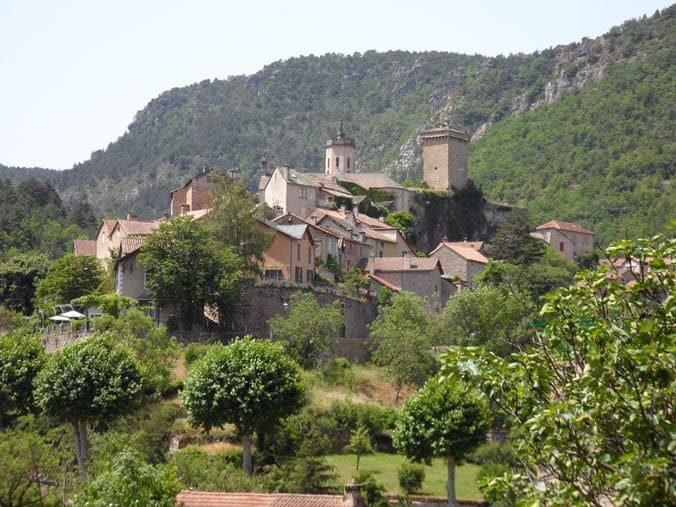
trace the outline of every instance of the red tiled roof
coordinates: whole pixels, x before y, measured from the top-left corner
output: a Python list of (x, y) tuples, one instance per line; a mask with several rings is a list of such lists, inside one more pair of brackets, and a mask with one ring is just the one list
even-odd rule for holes
[(125, 220), (118, 220), (117, 223), (119, 228), (128, 236), (141, 235), (149, 235), (153, 232), (158, 229), (162, 221), (159, 220), (155, 221), (147, 221)]
[(575, 224), (556, 220), (553, 220), (541, 225), (536, 228), (538, 230), (542, 230), (553, 229), (560, 230), (577, 233), (591, 235), (595, 235), (594, 233), (586, 229), (580, 225)]
[(410, 269), (405, 268), (405, 258), (403, 257), (374, 257), (375, 267), (376, 272), (379, 271), (430, 271), (436, 269), (439, 262), (439, 260), (435, 258), (425, 258), (411, 257), (410, 262)]
[(176, 505), (186, 507), (343, 507), (343, 496), (331, 495), (289, 494), (239, 493), (190, 491), (181, 491), (176, 497)]
[(102, 222), (102, 227), (104, 227), (107, 235), (109, 236), (111, 235), (114, 228), (118, 221), (119, 220), (113, 219), (103, 219)]
[(74, 255), (96, 255), (96, 240), (73, 240), (73, 251)]
[(481, 242), (442, 242), (430, 253), (430, 257), (441, 248), (447, 248), (466, 260), (483, 264), (487, 264), (488, 260), (479, 250), (484, 244)]
[(130, 254), (141, 248), (141, 247), (146, 241), (145, 237), (129, 237), (127, 238), (122, 238), (120, 245), (120, 257)]

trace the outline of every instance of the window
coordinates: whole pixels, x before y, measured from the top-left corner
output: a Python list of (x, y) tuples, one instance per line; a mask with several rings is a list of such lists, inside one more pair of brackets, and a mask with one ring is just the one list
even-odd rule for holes
[(312, 264), (312, 249), (309, 245), (307, 249), (308, 255), (308, 264)]
[(279, 280), (283, 279), (283, 274), (281, 270), (279, 269), (266, 269), (264, 275), (265, 279), (274, 280)]
[(299, 197), (302, 199), (307, 199), (307, 190), (306, 188), (302, 188), (300, 189), (299, 190)]
[(329, 169), (330, 167), (330, 158), (327, 158), (326, 163), (326, 169)]
[(300, 261), (301, 259), (301, 246), (300, 241), (297, 245), (297, 260)]
[(314, 279), (314, 274), (312, 270), (307, 270), (307, 276), (306, 280), (307, 282), (312, 283)]
[(295, 270), (295, 282), (299, 283), (302, 282), (302, 278), (303, 272), (301, 267), (296, 267)]
[(339, 169), (340, 165), (340, 158), (338, 157), (336, 157), (336, 169)]
[(564, 250), (564, 242), (560, 242), (559, 247), (559, 251), (563, 252)]
[(350, 167), (350, 157), (347, 157), (347, 159), (346, 166), (348, 170)]

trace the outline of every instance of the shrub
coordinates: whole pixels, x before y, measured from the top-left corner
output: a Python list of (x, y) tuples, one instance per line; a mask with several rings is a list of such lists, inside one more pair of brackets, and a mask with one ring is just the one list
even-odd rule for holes
[(354, 388), (356, 378), (354, 373), (348, 360), (344, 358), (336, 358), (328, 362), (322, 373), (325, 382), (331, 386), (341, 385), (350, 389)]
[(398, 473), (399, 486), (407, 493), (409, 494), (420, 491), (425, 477), (425, 471), (422, 465), (415, 463), (409, 463), (403, 462), (399, 468)]
[(476, 481), (484, 499), (490, 507), (510, 507), (514, 504), (505, 497), (499, 496), (499, 494), (494, 488), (490, 489), (486, 487), (488, 482), (494, 478), (503, 475), (510, 470), (506, 465), (499, 463), (488, 463), (481, 466), (476, 477)]
[(472, 454), (468, 456), (467, 461), (478, 465), (493, 464), (502, 464), (510, 466), (514, 466), (516, 463), (516, 453), (511, 445), (504, 443), (486, 443), (475, 450)]
[[(253, 487), (253, 482), (251, 478), (246, 476), (241, 468), (241, 454), (236, 457), (233, 453), (221, 454), (211, 456), (197, 448), (189, 447), (169, 456), (169, 464), (175, 467), (180, 482), (183, 488), (191, 488), (209, 491), (223, 491), (227, 492), (238, 491), (250, 491)], [(233, 459), (237, 459), (237, 463), (233, 464)]]
[(333, 466), (328, 465), (322, 457), (318, 456), (301, 456), (294, 461), (293, 468), (289, 476), (289, 488), (291, 492), (304, 493), (324, 493), (335, 488), (335, 483), (338, 477)]
[(357, 484), (361, 484), (361, 494), (368, 507), (383, 507), (391, 505), (384, 499), (383, 494), (385, 490), (384, 485), (376, 481), (374, 476), (374, 472), (367, 470), (361, 470), (353, 474), (353, 478)]
[(211, 344), (194, 342), (189, 344), (185, 348), (184, 354), (186, 366), (189, 366), (196, 361), (204, 356), (212, 346)]

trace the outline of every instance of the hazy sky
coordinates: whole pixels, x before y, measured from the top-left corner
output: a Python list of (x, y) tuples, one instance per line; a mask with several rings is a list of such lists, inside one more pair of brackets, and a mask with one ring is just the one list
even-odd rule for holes
[(0, 0), (0, 163), (12, 166), (38, 166), (64, 169), (89, 158), (92, 151), (103, 148), (123, 134), (137, 111), (165, 90), (210, 78), (253, 73), (269, 63), (294, 56), (332, 52), (348, 54), (370, 50), (439, 50), (473, 54), (494, 55), (533, 51), (598, 35), (630, 18), (635, 18), (669, 6), (668, 0), (425, 0), (374, 0), (323, 2), (316, 0), (259, 1), (205, 0)]

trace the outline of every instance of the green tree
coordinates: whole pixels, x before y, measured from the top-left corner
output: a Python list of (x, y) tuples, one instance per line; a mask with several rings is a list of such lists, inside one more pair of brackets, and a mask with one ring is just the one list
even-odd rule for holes
[(46, 254), (38, 253), (16, 254), (4, 262), (0, 262), (0, 300), (5, 307), (15, 311), (21, 312), (25, 315), (33, 314), (33, 301), (37, 284), (46, 276), (49, 266), (49, 259)]
[(515, 208), (509, 212), (498, 226), (497, 230), (488, 247), (487, 252), (491, 258), (518, 265), (528, 265), (540, 259), (545, 251), (545, 243), (538, 239), (530, 236), (530, 232), (535, 229), (526, 209), (520, 208)]
[(436, 377), (429, 380), (419, 392), (405, 403), (394, 434), (394, 446), (409, 459), (425, 460), (435, 457), (445, 458), (447, 462), (447, 478), (448, 506), (457, 506), (455, 491), (455, 464), (485, 441), (489, 423), (486, 399), (481, 393), (459, 380), (455, 381), (445, 380)]
[(221, 316), (227, 315), (233, 308), (238, 298), (241, 278), (242, 260), (233, 250), (218, 247), (208, 229), (202, 224), (194, 221), (188, 216), (180, 216), (160, 226), (159, 230), (150, 236), (142, 248), (139, 258), (139, 265), (147, 270), (148, 292), (164, 306), (175, 305), (179, 318), (180, 325), (190, 328), (203, 311), (205, 304), (215, 304)]
[(242, 437), (243, 452), (243, 469), (248, 476), (252, 474), (252, 437), (255, 433), (268, 431), (281, 419), (298, 411), (305, 402), (305, 391), (298, 366), (283, 353), (281, 346), (268, 341), (257, 341), (248, 337), (237, 340), (228, 346), (216, 345), (201, 359), (196, 362), (189, 372), (181, 398), (189, 412), (192, 424), (204, 426), (205, 431), (229, 423), (234, 425)]
[(103, 282), (105, 275), (99, 262), (94, 256), (76, 256), (72, 254), (67, 254), (54, 262), (49, 268), (46, 276), (38, 285), (35, 293), (38, 304), (43, 307), (50, 306), (50, 304), (68, 303), (81, 296), (95, 292)]
[(18, 332), (0, 336), (0, 428), (6, 426), (14, 420), (17, 415), (31, 411), (35, 407), (33, 395), (33, 381), (45, 363), (46, 357), (40, 337), (33, 335), (28, 335)]
[(370, 278), (357, 268), (356, 267), (352, 267), (346, 271), (343, 276), (343, 282), (340, 286), (350, 295), (354, 297), (362, 297), (364, 290), (369, 288), (370, 284)]
[(153, 507), (173, 507), (176, 503), (176, 496), (181, 488), (174, 469), (163, 465), (155, 466), (145, 463), (139, 455), (127, 449), (112, 458), (106, 470), (97, 475), (95, 479), (87, 485), (82, 494), (77, 496), (75, 504), (90, 507), (121, 507), (135, 505)]
[(143, 388), (143, 380), (140, 367), (132, 352), (126, 347), (117, 343), (114, 338), (108, 335), (95, 335), (72, 344), (50, 356), (45, 365), (36, 377), (34, 395), (37, 403), (44, 413), (60, 421), (72, 424), (75, 434), (77, 460), (82, 478), (86, 477), (86, 464), (88, 453), (87, 424), (107, 423), (119, 416), (132, 410)]
[(420, 386), (436, 371), (437, 362), (432, 350), (432, 345), (430, 337), (427, 331), (429, 324), (424, 301), (413, 293), (402, 291), (393, 297), (389, 306), (380, 308), (380, 315), (369, 327), (371, 337), (375, 343), (376, 349), (372, 357), (376, 363), (385, 367), (389, 375), (395, 383), (397, 404), (402, 386)]
[[(621, 255), (632, 262), (636, 275), (635, 284), (617, 284), (607, 266), (594, 272), (581, 272), (573, 286), (560, 289), (548, 298), (540, 313), (547, 326), (537, 334), (534, 345), (506, 360), (479, 349), (449, 351), (444, 364), (445, 375), (475, 377), (492, 401), (511, 421), (516, 449), (523, 464), (522, 469), (506, 477), (492, 479), (486, 486), (491, 496), (533, 503), (575, 504), (668, 505), (675, 496), (673, 480), (673, 443), (676, 358), (673, 352), (676, 323), (676, 280), (672, 261), (676, 252), (676, 241), (657, 237), (650, 240), (625, 241), (611, 246), (606, 253), (612, 258)], [(550, 475), (551, 479), (536, 486), (535, 467)]]
[(414, 217), (409, 211), (397, 211), (387, 215), (384, 222), (398, 229), (407, 240), (415, 242), (415, 233), (414, 231), (416, 222)]
[(254, 195), (239, 181), (213, 172), (210, 190), (212, 197), (212, 210), (208, 216), (208, 225), (215, 240), (221, 245), (232, 248), (244, 259), (246, 268), (251, 271), (258, 272), (258, 267), (263, 261), (263, 253), (271, 246), (274, 239), (274, 232), (267, 230), (262, 230), (259, 226), (259, 221), (267, 217), (269, 209), (259, 203)]
[(462, 291), (448, 300), (446, 307), (433, 321), (433, 335), (438, 343), (466, 346), (483, 346), (499, 355), (505, 355), (518, 349), (526, 340), (530, 333), (529, 326), (536, 308), (530, 304), (524, 305), (512, 295), (494, 286), (482, 286), (477, 288)]
[(372, 446), (369, 432), (367, 428), (362, 426), (354, 430), (351, 435), (349, 444), (344, 448), (348, 452), (353, 453), (357, 455), (356, 470), (358, 471), (361, 456), (365, 454), (372, 454), (374, 451)]
[(339, 304), (336, 300), (332, 305), (321, 306), (315, 296), (309, 292), (296, 292), (291, 296), (289, 315), (285, 318), (280, 315), (276, 315), (269, 320), (268, 324), (273, 335), (284, 341), (286, 352), (305, 368), (311, 368), (318, 365), (324, 365), (332, 354), (334, 347), (334, 340), (338, 337), (343, 320), (343, 315)]

